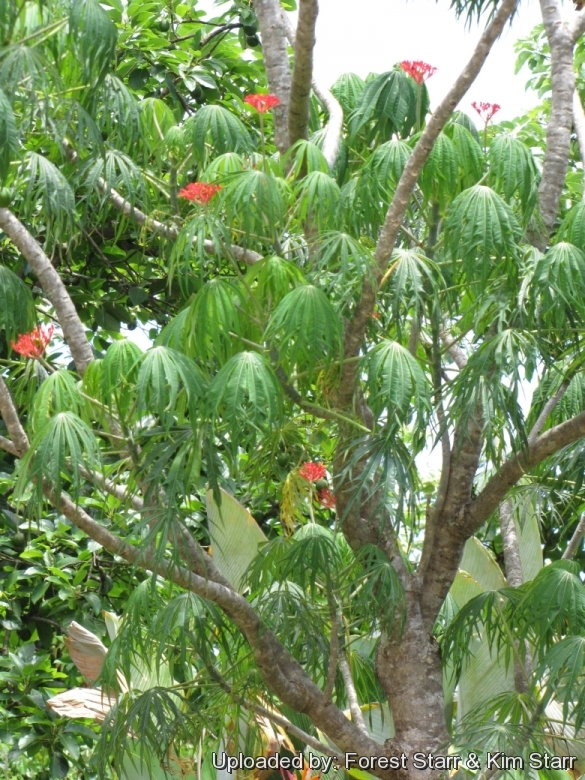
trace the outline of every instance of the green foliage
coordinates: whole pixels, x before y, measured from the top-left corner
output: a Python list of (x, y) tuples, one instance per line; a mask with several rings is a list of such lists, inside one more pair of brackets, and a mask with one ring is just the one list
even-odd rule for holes
[(340, 359), (342, 346), (342, 326), (338, 315), (324, 293), (318, 288), (312, 285), (303, 285), (288, 293), (277, 306), (268, 324), (265, 337), (274, 344), (279, 353), (279, 361), (287, 367), (304, 367), (311, 373), (319, 362), (328, 365), (333, 361)]
[(6, 94), (0, 88), (0, 184), (3, 184), (8, 175), (10, 162), (15, 155), (18, 147), (18, 133), (15, 118), (11, 104)]
[(454, 259), (461, 260), (464, 272), (469, 282), (477, 281), (481, 284), (485, 283), (498, 260), (515, 256), (517, 252), (517, 243), (520, 239), (521, 233), (518, 223), (511, 209), (499, 195), (487, 186), (476, 185), (461, 193), (454, 201), (447, 217), (445, 228), (445, 238), (446, 246)]
[(0, 331), (4, 329), (7, 341), (15, 340), (19, 334), (30, 332), (34, 327), (36, 316), (33, 298), (27, 285), (7, 267), (0, 265)]
[(84, 80), (95, 88), (103, 79), (115, 54), (117, 37), (116, 27), (100, 4), (94, 0), (75, 0), (72, 4), (69, 19), (69, 30), (72, 37), (77, 55), (81, 62)]
[(240, 119), (223, 106), (217, 105), (208, 105), (200, 109), (192, 121), (191, 126), (194, 150), (201, 162), (207, 159), (206, 144), (211, 145), (214, 151), (219, 154), (230, 152), (248, 152), (251, 147), (251, 140), (248, 132)]
[[(389, 140), (394, 132), (406, 137), (415, 125), (417, 100), (415, 85), (402, 70), (397, 69), (377, 76), (367, 83), (362, 91), (356, 108), (351, 117), (351, 135), (355, 136), (363, 127), (373, 122), (373, 132), (383, 140)], [(422, 84), (421, 118), (428, 112), (428, 95), (426, 87)]]

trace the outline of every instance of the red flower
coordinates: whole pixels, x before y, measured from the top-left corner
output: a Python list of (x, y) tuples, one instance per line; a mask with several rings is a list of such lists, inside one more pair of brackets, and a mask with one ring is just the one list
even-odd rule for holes
[(502, 107), (500, 105), (483, 102), (478, 103), (476, 102), (472, 102), (472, 106), (480, 116), (486, 125), (500, 109)]
[(54, 324), (46, 326), (41, 325), (29, 333), (25, 334), (19, 334), (17, 342), (11, 341), (10, 346), (18, 353), (32, 359), (37, 359), (43, 355), (47, 346), (51, 340), (54, 330)]
[(214, 196), (218, 192), (223, 188), (220, 185), (198, 182), (188, 184), (187, 186), (179, 191), (179, 197), (202, 204), (207, 204)]
[(335, 498), (332, 492), (328, 488), (324, 488), (318, 492), (318, 502), (323, 506), (330, 509), (335, 508), (336, 502)]
[(400, 62), (400, 67), (409, 75), (414, 79), (417, 84), (421, 84), (430, 78), (437, 70), (437, 68), (421, 61), (405, 61)]
[(247, 96), (243, 99), (245, 103), (250, 105), (256, 109), (260, 113), (264, 113), (279, 105), (281, 101), (274, 95), (266, 94), (268, 95), (260, 94), (252, 94)]
[(314, 482), (325, 477), (326, 475), (326, 469), (324, 465), (312, 462), (306, 462), (300, 467), (298, 474), (309, 481)]

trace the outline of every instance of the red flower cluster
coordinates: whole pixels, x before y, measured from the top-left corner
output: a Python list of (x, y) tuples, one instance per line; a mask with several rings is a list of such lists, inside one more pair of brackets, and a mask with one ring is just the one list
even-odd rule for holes
[(472, 106), (480, 116), (486, 125), (500, 109), (502, 107), (500, 105), (483, 102), (472, 102)]
[(201, 204), (207, 204), (214, 196), (218, 192), (223, 188), (219, 185), (197, 182), (188, 184), (185, 188), (182, 188), (179, 192), (179, 197)]
[(47, 346), (51, 340), (54, 330), (54, 324), (46, 326), (41, 325), (29, 333), (25, 334), (19, 334), (17, 342), (11, 341), (10, 346), (18, 353), (32, 359), (37, 359), (43, 355)]
[(252, 106), (260, 113), (264, 113), (279, 105), (281, 102), (277, 96), (268, 94), (267, 95), (261, 94), (253, 94), (245, 96), (244, 100), (245, 103)]
[(311, 482), (315, 482), (325, 477), (326, 475), (326, 469), (324, 465), (312, 462), (305, 462), (299, 469), (299, 475)]
[(417, 84), (421, 84), (430, 78), (437, 70), (437, 68), (421, 61), (405, 61), (400, 62), (400, 67), (409, 75), (414, 79)]
[(330, 509), (335, 508), (336, 502), (335, 498), (332, 492), (327, 488), (325, 488), (318, 492), (318, 502), (323, 506)]

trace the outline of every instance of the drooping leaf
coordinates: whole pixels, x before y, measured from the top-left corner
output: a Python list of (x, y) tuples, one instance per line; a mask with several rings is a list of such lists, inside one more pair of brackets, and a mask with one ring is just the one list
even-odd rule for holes
[(413, 398), (419, 415), (429, 410), (429, 389), (425, 375), (417, 361), (409, 351), (396, 342), (385, 339), (371, 351), (365, 360), (368, 372), (369, 404), (377, 416), (386, 410), (392, 423), (402, 424), (411, 416), (411, 402)]
[(445, 243), (453, 259), (461, 259), (466, 276), (470, 281), (477, 280), (484, 282), (488, 278), (493, 263), (505, 257), (513, 257), (517, 251), (517, 243), (521, 237), (520, 227), (509, 205), (493, 190), (483, 185), (475, 185), (461, 193), (452, 204), (447, 217), (445, 227)]
[(255, 352), (240, 352), (229, 359), (212, 381), (209, 390), (209, 402), (215, 419), (223, 419), (230, 425), (235, 446), (238, 435), (250, 434), (254, 435), (259, 431), (277, 423), (282, 419), (283, 407), (282, 390), (272, 369), (263, 356)]
[(359, 101), (361, 95), (366, 85), (362, 78), (353, 73), (346, 73), (339, 76), (331, 88), (331, 91), (337, 99), (342, 107), (345, 115), (349, 115), (356, 107)]
[(92, 429), (71, 411), (63, 411), (50, 418), (34, 437), (29, 450), (19, 464), (19, 475), (18, 490), (23, 491), (30, 480), (35, 480), (38, 499), (42, 496), (45, 481), (53, 492), (56, 501), (60, 499), (65, 475), (70, 483), (72, 498), (78, 499), (82, 483), (82, 468), (90, 472), (96, 469), (101, 469), (101, 453)]
[(532, 277), (533, 292), (541, 299), (541, 316), (546, 317), (549, 313), (554, 320), (559, 321), (559, 317), (567, 314), (571, 317), (578, 315), (582, 318), (585, 313), (585, 253), (574, 245), (562, 241), (550, 247), (545, 254), (536, 257)]
[(142, 353), (139, 347), (128, 339), (116, 340), (109, 346), (103, 361), (103, 368), (101, 378), (103, 396), (110, 405), (115, 397), (118, 410), (124, 416), (127, 412), (133, 396), (133, 386), (136, 380), (138, 366)]
[(116, 26), (102, 7), (96, 0), (75, 0), (72, 4), (69, 19), (69, 30), (82, 65), (84, 76), (87, 82), (95, 86), (103, 81), (115, 53), (117, 38)]
[(200, 161), (204, 161), (207, 155), (206, 148), (207, 143), (218, 154), (224, 154), (228, 152), (248, 152), (251, 148), (251, 141), (248, 131), (240, 119), (223, 106), (217, 105), (206, 105), (199, 109), (191, 124), (194, 149)]
[(336, 181), (329, 174), (322, 171), (312, 171), (300, 183), (298, 188), (299, 206), (299, 213), (302, 220), (309, 219), (321, 230), (335, 225), (340, 197), (340, 190)]
[(181, 353), (164, 346), (157, 346), (147, 351), (142, 358), (136, 382), (138, 397), (138, 411), (157, 414), (165, 426), (170, 426), (176, 418), (181, 418), (187, 408), (190, 412), (192, 424), (195, 424), (196, 410), (195, 403), (204, 397), (207, 385), (203, 374), (193, 361)]
[(284, 200), (280, 184), (272, 175), (259, 170), (246, 170), (238, 174), (234, 175), (225, 188), (225, 200), (229, 216), (233, 225), (241, 226), (247, 236), (270, 237), (275, 235), (282, 222), (284, 214)]
[(35, 397), (30, 419), (32, 432), (36, 433), (44, 426), (51, 417), (62, 412), (70, 411), (81, 417), (84, 402), (77, 387), (77, 381), (73, 374), (64, 368), (49, 375), (42, 383)]
[(419, 179), (422, 191), (426, 198), (437, 202), (443, 209), (452, 200), (457, 191), (458, 175), (458, 164), (456, 147), (454, 143), (446, 133), (442, 132), (437, 138), (422, 171)]
[(295, 288), (306, 283), (302, 273), (295, 264), (274, 255), (263, 259), (251, 267), (246, 276), (247, 281), (251, 284), (256, 281), (255, 293), (260, 301), (270, 309), (278, 305), (283, 298)]
[[(361, 94), (358, 104), (351, 117), (350, 128), (351, 135), (355, 136), (366, 124), (373, 120), (375, 121), (375, 132), (387, 141), (394, 132), (407, 136), (416, 122), (416, 91), (412, 81), (402, 70), (398, 69), (378, 75), (367, 83)], [(428, 108), (428, 92), (423, 84), (421, 106), (421, 117), (425, 114)]]
[(18, 146), (18, 132), (14, 113), (10, 102), (4, 91), (0, 88), (0, 185), (4, 183), (8, 174), (10, 162), (17, 152)]
[(18, 335), (32, 331), (36, 323), (36, 314), (34, 301), (29, 288), (20, 278), (4, 265), (0, 265), (0, 330), (4, 330), (8, 341), (17, 339)]
[(569, 210), (562, 222), (557, 233), (557, 239), (560, 241), (565, 241), (575, 246), (585, 253), (585, 203), (580, 202)]
[(237, 292), (233, 285), (218, 277), (207, 282), (194, 297), (185, 317), (185, 334), (188, 353), (195, 359), (204, 364), (218, 361), (222, 364), (237, 351), (239, 344), (237, 337), (240, 332), (240, 316), (237, 306)]
[(311, 371), (320, 362), (328, 365), (333, 361), (341, 358), (342, 342), (342, 325), (338, 315), (323, 291), (312, 285), (305, 285), (295, 289), (283, 298), (270, 319), (265, 335), (266, 340), (273, 342), (279, 352), (281, 362), (288, 366), (292, 366)]
[(534, 190), (537, 173), (536, 164), (527, 146), (518, 139), (506, 133), (500, 133), (494, 138), (490, 145), (488, 155), (489, 162), (490, 180), (495, 190), (500, 192), (508, 202), (516, 193), (524, 209), (527, 205)]
[(41, 203), (46, 221), (53, 229), (53, 241), (59, 236), (64, 237), (71, 228), (75, 207), (75, 201), (73, 191), (68, 181), (56, 165), (42, 155), (35, 152), (28, 152), (26, 160), (28, 179), (25, 195), (27, 203), (27, 208), (31, 213), (37, 203)]
[(459, 169), (459, 177), (463, 188), (467, 188), (478, 182), (484, 173), (485, 160), (482, 148), (477, 137), (477, 133), (473, 134), (465, 124), (460, 121), (453, 121), (447, 127), (445, 131), (453, 141), (456, 151), (457, 162)]

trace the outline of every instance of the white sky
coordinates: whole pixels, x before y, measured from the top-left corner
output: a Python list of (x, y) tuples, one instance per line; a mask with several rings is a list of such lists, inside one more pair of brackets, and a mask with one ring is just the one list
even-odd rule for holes
[[(474, 23), (470, 29), (466, 27), (464, 18), (457, 21), (448, 0), (328, 0), (320, 0), (315, 57), (315, 74), (328, 86), (342, 73), (352, 71), (363, 77), (370, 72), (386, 72), (396, 63), (403, 60), (422, 60), (437, 67), (438, 71), (428, 82), (432, 105), (436, 105), (447, 91), (471, 55), (483, 28)], [(529, 72), (525, 68), (515, 77), (515, 41), (528, 35), (535, 25), (541, 23), (538, 0), (523, 0), (516, 18), (493, 48), (482, 72), (460, 105), (466, 113), (474, 114), (471, 101), (498, 103), (502, 106), (498, 119), (511, 119), (536, 104), (536, 93), (524, 91)]]

